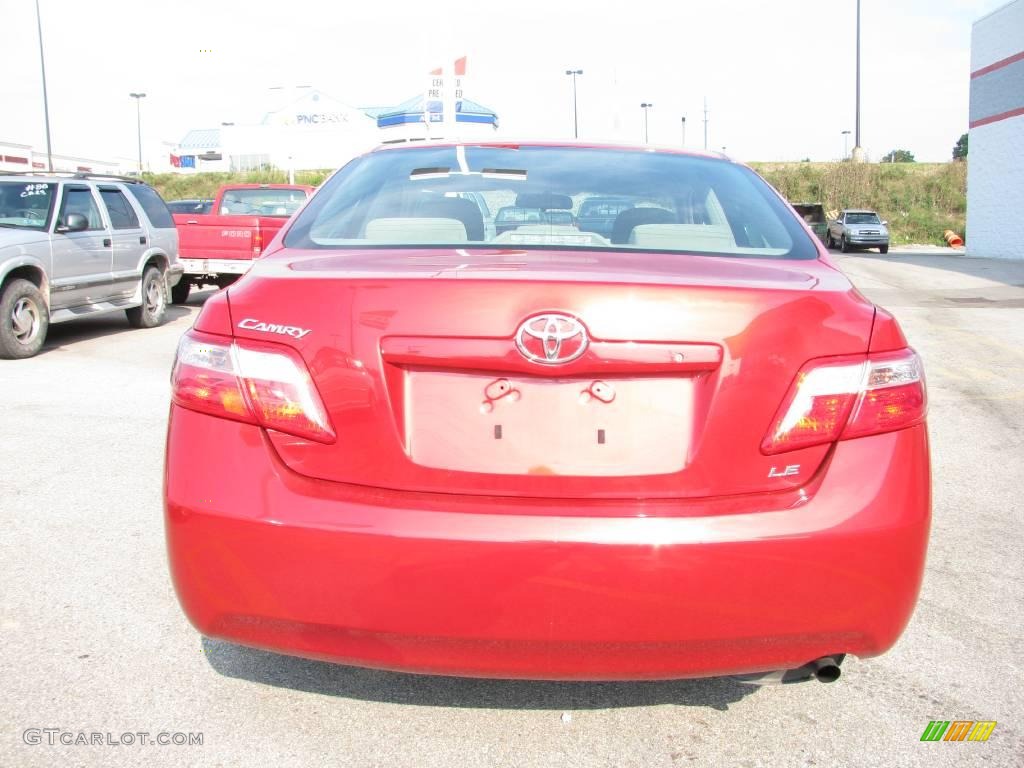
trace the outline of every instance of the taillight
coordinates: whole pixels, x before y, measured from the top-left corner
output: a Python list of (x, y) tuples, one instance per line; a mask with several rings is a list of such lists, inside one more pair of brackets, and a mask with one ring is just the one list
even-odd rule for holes
[(254, 259), (260, 256), (264, 247), (264, 240), (263, 233), (260, 227), (258, 225), (252, 235), (252, 255)]
[(926, 396), (923, 373), (919, 357), (910, 348), (896, 352), (864, 356), (814, 360), (803, 366), (782, 404), (762, 445), (762, 453), (773, 454), (845, 439), (897, 430), (923, 421), (926, 413)]
[(901, 352), (871, 355), (865, 384), (857, 405), (840, 439), (850, 438), (896, 430), (924, 421), (927, 408), (927, 398), (922, 365), (919, 357), (910, 349)]
[(172, 400), (184, 408), (248, 423), (325, 443), (333, 443), (335, 434), (320, 397), (301, 357), (291, 348), (278, 344), (230, 339), (192, 331), (182, 336), (172, 374)]

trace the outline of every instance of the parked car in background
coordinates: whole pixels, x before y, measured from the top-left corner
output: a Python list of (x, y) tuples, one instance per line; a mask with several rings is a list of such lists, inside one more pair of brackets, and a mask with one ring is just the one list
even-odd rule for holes
[(822, 242), (826, 242), (828, 229), (828, 222), (825, 211), (822, 205), (818, 203), (792, 203), (793, 207), (805, 222), (812, 229)]
[(210, 212), (214, 203), (214, 199), (183, 199), (185, 200), (168, 201), (167, 205), (172, 214), (206, 214)]
[[(912, 614), (922, 578), (930, 518), (930, 479), (923, 367), (893, 318), (858, 292), (780, 196), (751, 169), (721, 157), (635, 146), (558, 145), (504, 140), (493, 143), (390, 145), (355, 159), (325, 182), (241, 281), (209, 298), (179, 345), (173, 372), (163, 491), (169, 563), (180, 604), (200, 633), (244, 645), (369, 667), (463, 676), (596, 680), (694, 677), (784, 670), (788, 679), (836, 680), (844, 655), (875, 656), (893, 646)], [(580, 229), (572, 208), (592, 198), (629, 200), (607, 235)], [(490, 235), (466, 192), (479, 194), (500, 223)]]
[(210, 284), (225, 288), (245, 273), (289, 217), (299, 209), (314, 190), (313, 186), (278, 184), (235, 184), (223, 186), (218, 190), (208, 214), (193, 213), (173, 214), (180, 236), (180, 259), (185, 271), (184, 278), (172, 289), (171, 296), (174, 303), (186, 302), (192, 286)]
[(870, 210), (842, 210), (836, 219), (829, 224), (826, 234), (826, 245), (830, 248), (838, 247), (845, 253), (855, 249), (878, 248), (881, 254), (887, 253), (889, 248), (889, 233), (886, 222), (880, 219), (877, 213)]
[(614, 223), (616, 218), (622, 211), (635, 206), (635, 200), (631, 198), (617, 197), (590, 197), (581, 202), (577, 216), (578, 225), (580, 230), (594, 232), (605, 237), (611, 237)]
[(178, 260), (178, 236), (170, 213), (157, 192), (137, 179), (89, 174), (0, 174), (0, 358), (26, 358), (38, 353), (44, 342), (49, 325), (107, 312), (124, 311), (132, 327), (154, 327), (164, 320), (168, 291), (180, 281), (183, 269)]
[(533, 225), (544, 226), (557, 225), (567, 227), (575, 227), (575, 219), (572, 212), (573, 202), (570, 196), (539, 193), (516, 194), (514, 205), (507, 205), (499, 208), (495, 217), (495, 234), (500, 235), (512, 231), (519, 231), (522, 227)]

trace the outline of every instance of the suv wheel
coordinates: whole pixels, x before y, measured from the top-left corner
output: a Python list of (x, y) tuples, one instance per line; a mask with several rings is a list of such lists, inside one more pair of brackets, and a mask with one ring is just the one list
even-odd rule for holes
[(22, 279), (17, 279), (10, 282), (0, 296), (0, 357), (14, 359), (31, 357), (39, 352), (45, 340), (49, 322), (48, 311), (42, 293), (32, 282)]
[(879, 247), (880, 254), (887, 254), (889, 249), (889, 245), (884, 245)]
[(192, 285), (189, 281), (183, 278), (179, 282), (179, 283), (171, 288), (171, 300), (173, 304), (184, 304), (189, 297)]
[(849, 253), (851, 249), (848, 243), (845, 234), (841, 236), (840, 243), (840, 249), (842, 253)]
[(162, 272), (156, 266), (150, 266), (145, 269), (142, 280), (142, 305), (134, 308), (125, 310), (128, 321), (131, 326), (138, 328), (150, 328), (161, 324), (164, 318), (167, 304), (166, 285)]
[(826, 247), (830, 249), (835, 247), (835, 243), (832, 237), (830, 229), (826, 232), (825, 241)]

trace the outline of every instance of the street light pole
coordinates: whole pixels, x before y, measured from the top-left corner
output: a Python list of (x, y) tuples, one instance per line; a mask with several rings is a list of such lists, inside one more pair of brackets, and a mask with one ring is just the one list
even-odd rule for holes
[(685, 148), (686, 144), (686, 117), (682, 116), (681, 120), (682, 128), (682, 147)]
[(573, 70), (571, 69), (565, 71), (565, 75), (572, 75), (573, 91), (573, 104), (574, 126), (574, 138), (578, 138), (578, 122), (577, 99), (577, 92), (576, 77), (583, 74), (583, 69), (577, 69)]
[(38, 33), (40, 62), (41, 68), (45, 127), (48, 171), (53, 172), (50, 125), (48, 110), (48, 101), (44, 54), (39, 0), (36, 0), (37, 29)]
[(141, 99), (145, 97), (146, 93), (133, 93), (128, 94), (136, 100), (137, 108), (137, 127), (138, 149), (138, 170), (140, 174), (143, 170), (142, 155), (141, 132)]
[(851, 132), (850, 130), (844, 130), (840, 132), (844, 138), (844, 149), (842, 159), (846, 160), (848, 153), (848, 138)]
[(851, 159), (856, 162), (860, 162), (863, 158), (863, 151), (861, 143), (861, 1), (857, 0), (856, 7), (856, 85), (855, 112), (855, 144)]
[(648, 109), (653, 107), (653, 104), (645, 102), (640, 105), (644, 112), (644, 144), (648, 143)]

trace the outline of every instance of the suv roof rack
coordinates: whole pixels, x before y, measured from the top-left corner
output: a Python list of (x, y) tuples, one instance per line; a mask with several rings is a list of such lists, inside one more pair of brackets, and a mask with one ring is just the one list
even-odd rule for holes
[(42, 171), (37, 170), (35, 171), (0, 171), (0, 176), (41, 176), (58, 177), (82, 180), (109, 180), (127, 183), (139, 184), (144, 182), (141, 178), (111, 174), (88, 172)]

